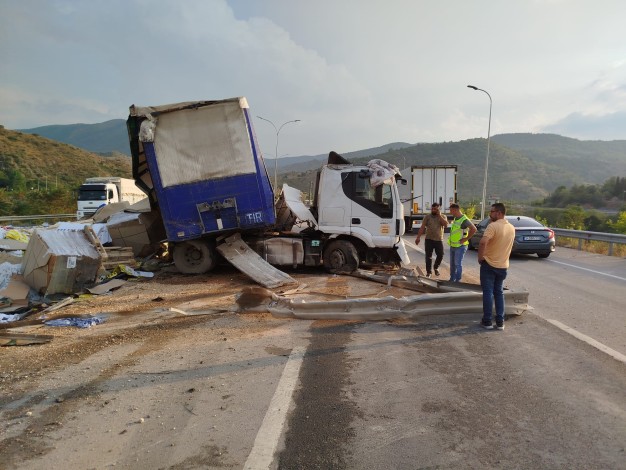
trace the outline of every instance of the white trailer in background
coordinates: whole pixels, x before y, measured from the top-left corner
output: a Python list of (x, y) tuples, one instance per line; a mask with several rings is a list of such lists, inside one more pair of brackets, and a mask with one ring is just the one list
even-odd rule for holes
[(450, 216), (450, 204), (457, 202), (457, 165), (431, 165), (429, 166), (412, 166), (401, 171), (402, 176), (407, 180), (407, 186), (399, 185), (398, 189), (404, 206), (405, 225), (407, 233), (411, 231), (414, 222), (421, 221), (426, 214), (430, 212), (431, 205), (435, 202), (440, 204), (441, 212)]
[(91, 217), (101, 207), (105, 205), (127, 201), (131, 205), (132, 205), (146, 198), (147, 194), (137, 187), (134, 180), (126, 178), (108, 176), (106, 177), (95, 177), (87, 178), (84, 183), (80, 186), (78, 193), (77, 210), (77, 219), (81, 219), (85, 217)]

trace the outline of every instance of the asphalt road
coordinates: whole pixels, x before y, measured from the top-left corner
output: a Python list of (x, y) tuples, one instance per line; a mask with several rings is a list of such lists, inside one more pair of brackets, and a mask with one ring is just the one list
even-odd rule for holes
[[(513, 289), (524, 289), (530, 291), (529, 304), (535, 308), (534, 313), (543, 318), (555, 320), (609, 347), (626, 356), (626, 259), (606, 256), (560, 247), (546, 259), (541, 259), (534, 255), (512, 255), (505, 285)], [(468, 251), (465, 258), (464, 266), (465, 272), (478, 278), (479, 274), (476, 251)], [(416, 261), (423, 267), (423, 254), (414, 253)], [(447, 247), (444, 263), (449, 262)]]
[(421, 468), (523, 468), (614, 469), (623, 468), (626, 436), (625, 366), (553, 327), (536, 316), (510, 321), (506, 332), (483, 331), (469, 318), (439, 318), (435, 321), (402, 324), (374, 323), (311, 328), (313, 334), (301, 376), (301, 388), (295, 396), (295, 409), (289, 421), (286, 449), (279, 456), (279, 468), (352, 468), (356, 469)]
[[(479, 315), (434, 316), (411, 322), (362, 322), (282, 320), (265, 315), (227, 314), (186, 317), (165, 323), (152, 316), (136, 318), (136, 329), (115, 335), (75, 364), (21, 377), (19, 386), (5, 385), (1, 418), (5, 424), (0, 445), (1, 468), (153, 468), (342, 469), (493, 468), (623, 469), (626, 458), (626, 364), (556, 327), (550, 320), (557, 320), (622, 353), (625, 335), (619, 294), (624, 291), (624, 261), (561, 250), (545, 261), (530, 257), (513, 258), (508, 286), (529, 289), (534, 312), (507, 320), (505, 331), (486, 331), (478, 327)], [(476, 274), (475, 254), (469, 253), (466, 262), (468, 275)], [(94, 329), (83, 338), (84, 345), (105, 331)], [(417, 261), (423, 264), (423, 254), (410, 250)]]

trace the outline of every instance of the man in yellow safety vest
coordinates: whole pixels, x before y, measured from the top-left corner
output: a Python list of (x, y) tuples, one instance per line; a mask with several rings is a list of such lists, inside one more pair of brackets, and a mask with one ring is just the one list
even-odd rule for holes
[(464, 256), (468, 248), (469, 240), (474, 234), (477, 229), (468, 217), (462, 213), (458, 204), (452, 203), (450, 206), (450, 212), (454, 218), (450, 226), (450, 231), (448, 241), (450, 248), (450, 282), (460, 282), (462, 275), (462, 265)]

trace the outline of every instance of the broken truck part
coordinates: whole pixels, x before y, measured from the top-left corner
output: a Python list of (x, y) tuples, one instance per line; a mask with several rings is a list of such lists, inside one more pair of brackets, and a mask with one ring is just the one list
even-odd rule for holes
[[(268, 264), (295, 266), (323, 266), (330, 271), (352, 271), (365, 262), (394, 264), (409, 263), (408, 255), (401, 236), (404, 232), (404, 214), (397, 187), (400, 176), (395, 167), (379, 160), (366, 165), (353, 165), (335, 152), (330, 152), (328, 161), (317, 174), (314, 200), (310, 209), (304, 206), (299, 190), (284, 185), (281, 198), (276, 198), (255, 136), (247, 100), (243, 97), (213, 101), (199, 101), (148, 107), (131, 106), (127, 122), (135, 182), (147, 194), (152, 210), (160, 213), (176, 267), (183, 273), (204, 273), (214, 268), (218, 262), (219, 245), (236, 233), (240, 236), (239, 247), (246, 245)], [(237, 268), (254, 278), (259, 271), (259, 259), (238, 255)]]
[[(451, 291), (451, 287), (424, 284), (420, 284), (420, 279), (404, 280), (413, 285), (412, 289), (423, 293), (398, 298), (391, 296), (376, 298), (349, 298), (333, 300), (320, 300), (307, 298), (306, 293), (300, 292), (298, 298), (290, 298), (276, 294), (266, 289), (258, 288), (246, 288), (238, 297), (236, 301), (240, 312), (253, 312), (266, 311), (277, 317), (282, 317), (313, 320), (342, 320), (375, 321), (401, 319), (410, 320), (429, 315), (474, 314), (482, 313), (482, 295), (479, 285), (464, 284)], [(517, 291), (505, 290), (505, 316), (518, 316), (533, 309), (528, 304), (529, 291)]]

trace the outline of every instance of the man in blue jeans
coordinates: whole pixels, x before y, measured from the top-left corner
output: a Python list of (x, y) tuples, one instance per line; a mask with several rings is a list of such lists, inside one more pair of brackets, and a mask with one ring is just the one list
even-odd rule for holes
[(448, 239), (448, 243), (450, 247), (450, 282), (460, 282), (462, 277), (462, 270), (463, 258), (468, 249), (469, 239), (476, 233), (476, 228), (469, 218), (461, 212), (459, 204), (454, 203), (450, 203), (450, 212), (453, 217), (453, 221), (450, 225), (450, 231)]
[(506, 209), (503, 203), (492, 204), (489, 216), (491, 220), (484, 233), (478, 248), (478, 261), (480, 265), (480, 278), (483, 294), (483, 316), (481, 322), (481, 326), (486, 329), (493, 329), (492, 322), (492, 312), (494, 302), (496, 311), (496, 330), (504, 330), (504, 302), (503, 285), (509, 265), (509, 259), (515, 236), (515, 228), (505, 219)]

